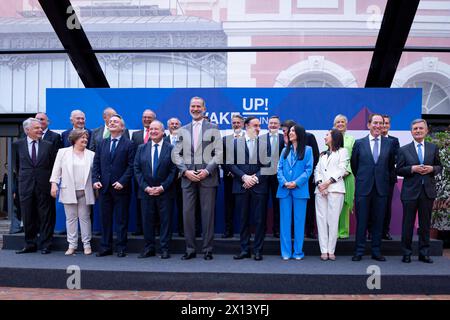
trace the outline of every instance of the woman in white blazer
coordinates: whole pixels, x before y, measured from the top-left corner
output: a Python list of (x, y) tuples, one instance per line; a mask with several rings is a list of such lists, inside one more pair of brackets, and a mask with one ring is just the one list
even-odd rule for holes
[(66, 216), (67, 240), (70, 246), (64, 255), (70, 255), (74, 254), (78, 246), (78, 221), (79, 219), (82, 240), (84, 249), (84, 254), (88, 255), (92, 253), (90, 242), (92, 237), (91, 228), (90, 211), (90, 206), (95, 203), (95, 198), (92, 183), (92, 170), (94, 157), (95, 153), (87, 149), (89, 135), (87, 130), (74, 129), (69, 136), (69, 140), (72, 144), (72, 147), (63, 148), (58, 151), (50, 180), (51, 184), (51, 195), (56, 198), (59, 184), (59, 202), (63, 203)]
[(349, 159), (348, 152), (343, 146), (343, 135), (338, 129), (332, 129), (325, 135), (325, 143), (328, 147), (328, 150), (320, 154), (319, 161), (315, 169), (314, 175), (316, 187), (315, 192), (316, 218), (318, 230), (318, 234), (322, 260), (335, 260), (335, 250), (338, 234), (339, 217), (343, 204), (345, 192), (344, 177)]

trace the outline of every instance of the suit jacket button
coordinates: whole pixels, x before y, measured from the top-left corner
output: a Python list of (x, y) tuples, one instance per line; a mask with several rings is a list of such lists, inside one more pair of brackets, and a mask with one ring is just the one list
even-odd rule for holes
[(327, 170), (328, 169), (323, 170), (326, 172)]

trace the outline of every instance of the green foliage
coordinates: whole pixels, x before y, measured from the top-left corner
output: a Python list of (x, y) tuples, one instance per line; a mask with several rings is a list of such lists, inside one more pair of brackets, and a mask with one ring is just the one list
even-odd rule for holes
[(432, 227), (441, 230), (450, 230), (450, 131), (446, 131), (444, 132), (439, 132), (427, 137), (426, 141), (436, 144), (439, 148), (440, 160), (443, 168), (442, 173), (436, 176), (437, 197), (434, 203), (432, 215)]

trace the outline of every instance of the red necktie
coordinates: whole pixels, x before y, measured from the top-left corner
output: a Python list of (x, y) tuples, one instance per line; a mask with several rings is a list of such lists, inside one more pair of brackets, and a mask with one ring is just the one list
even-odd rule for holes
[(144, 143), (147, 143), (149, 139), (149, 130), (151, 129), (147, 128), (146, 130), (146, 134), (144, 138)]

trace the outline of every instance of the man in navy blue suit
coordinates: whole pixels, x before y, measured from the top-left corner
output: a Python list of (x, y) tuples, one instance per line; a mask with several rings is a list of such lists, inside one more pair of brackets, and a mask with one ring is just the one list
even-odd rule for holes
[(135, 150), (134, 143), (123, 134), (124, 128), (124, 120), (118, 115), (113, 115), (109, 122), (110, 137), (103, 140), (97, 147), (94, 160), (93, 173), (93, 183), (94, 189), (99, 190), (100, 196), (101, 229), (102, 233), (101, 249), (96, 255), (100, 257), (113, 254), (113, 220), (114, 213), (116, 213), (117, 235), (116, 249), (118, 257), (126, 257), (127, 236), (128, 218), (131, 193), (131, 187)]
[(368, 220), (371, 219), (372, 231), (372, 259), (379, 261), (386, 261), (385, 257), (381, 255), (380, 249), (384, 217), (388, 198), (390, 179), (395, 169), (395, 152), (392, 141), (381, 135), (384, 123), (382, 115), (376, 114), (370, 114), (368, 121), (369, 136), (356, 140), (354, 145), (351, 160), (352, 171), (355, 176), (355, 205), (357, 222), (355, 254), (352, 259), (354, 261), (360, 261), (365, 252), (366, 240), (366, 233), (368, 225)]
[[(249, 245), (250, 243), (250, 213), (254, 214), (255, 227), (254, 250), (254, 258), (257, 262), (263, 259), (262, 253), (265, 234), (266, 223), (268, 185), (268, 175), (261, 170), (269, 164), (264, 164), (260, 155), (268, 153), (270, 146), (264, 137), (258, 138), (260, 127), (260, 121), (254, 117), (250, 117), (245, 120), (246, 136), (234, 140), (234, 164), (228, 166), (233, 175), (233, 188), (232, 190), (236, 200), (236, 206), (240, 214), (240, 240), (241, 252), (233, 258), (237, 260), (251, 257)], [(233, 151), (233, 150), (227, 150), (227, 154)]]
[(69, 129), (65, 131), (61, 134), (62, 142), (62, 147), (64, 148), (72, 146), (72, 145), (68, 138), (70, 134), (73, 129), (84, 129), (88, 131), (89, 135), (88, 142), (88, 147), (90, 144), (92, 134), (91, 130), (85, 128), (85, 124), (86, 120), (84, 112), (80, 110), (74, 110), (71, 112), (70, 119), (71, 124), (72, 122), (73, 128)]
[(161, 258), (166, 259), (170, 257), (169, 252), (169, 243), (171, 235), (170, 230), (174, 199), (174, 182), (177, 172), (177, 168), (171, 159), (171, 154), (173, 146), (170, 142), (163, 140), (164, 132), (164, 126), (160, 121), (154, 120), (150, 125), (150, 135), (151, 141), (145, 144), (140, 145), (136, 153), (134, 164), (134, 169), (135, 175), (138, 185), (138, 196), (141, 200), (142, 210), (142, 216), (145, 246), (138, 258), (144, 258), (155, 256), (155, 245), (154, 216), (160, 214), (160, 234)]

